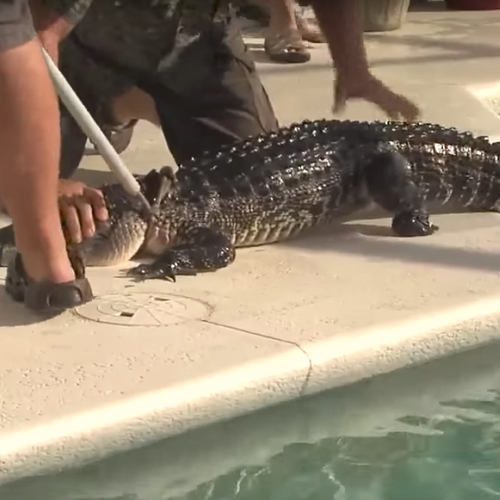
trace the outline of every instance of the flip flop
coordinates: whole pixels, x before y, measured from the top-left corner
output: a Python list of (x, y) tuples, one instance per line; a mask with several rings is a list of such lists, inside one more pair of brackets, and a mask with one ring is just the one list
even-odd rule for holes
[(273, 61), (283, 63), (304, 63), (310, 61), (311, 55), (305, 46), (299, 33), (294, 31), (288, 34), (276, 33), (270, 33), (265, 37), (264, 48), (267, 55)]
[(75, 271), (76, 279), (70, 282), (62, 283), (53, 283), (48, 281), (34, 282), (26, 273), (21, 256), (18, 252), (8, 265), (5, 286), (6, 292), (14, 300), (18, 302), (24, 302), (25, 306), (35, 312), (42, 314), (55, 315), (93, 300), (93, 293), (89, 282), (85, 276), (84, 266), (81, 259), (69, 252), (70, 260)]

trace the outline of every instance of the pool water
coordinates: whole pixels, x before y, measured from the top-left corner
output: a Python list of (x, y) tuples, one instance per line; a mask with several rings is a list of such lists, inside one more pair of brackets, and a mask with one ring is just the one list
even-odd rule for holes
[(0, 500), (385, 500), (485, 500), (500, 499), (500, 345), (490, 347), (373, 379), (358, 384), (175, 437), (150, 447), (114, 457), (74, 470), (20, 481), (0, 487)]

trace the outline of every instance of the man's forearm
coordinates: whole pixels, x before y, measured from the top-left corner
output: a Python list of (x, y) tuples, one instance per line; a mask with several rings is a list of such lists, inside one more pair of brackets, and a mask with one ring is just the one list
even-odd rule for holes
[(337, 72), (335, 86), (335, 103), (333, 109), (335, 113), (342, 111), (348, 99), (355, 98), (362, 98), (378, 106), (392, 119), (403, 119), (411, 121), (417, 119), (420, 113), (419, 108), (410, 100), (404, 96), (395, 93), (381, 81), (371, 74), (365, 48), (363, 35), (364, 31), (362, 18), (358, 9), (358, 2), (354, 0), (297, 0), (303, 5), (308, 5), (313, 7), (318, 22), (329, 46), (333, 62)]
[(363, 36), (363, 25), (356, 0), (311, 0), (307, 2), (300, 2), (309, 4), (313, 8), (318, 22), (327, 41), (333, 61), (337, 70), (343, 75), (348, 76), (352, 74), (368, 73), (369, 69)]

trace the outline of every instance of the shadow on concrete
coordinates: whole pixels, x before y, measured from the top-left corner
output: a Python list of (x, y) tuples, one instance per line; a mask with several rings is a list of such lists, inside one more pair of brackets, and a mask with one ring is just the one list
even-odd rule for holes
[[(285, 241), (281, 245), (309, 251), (328, 251), (352, 255), (356, 255), (392, 261), (405, 261), (424, 264), (431, 264), (451, 268), (471, 269), (496, 273), (500, 272), (500, 255), (492, 252), (451, 247), (440, 245), (430, 245), (422, 244), (420, 239), (418, 245), (403, 238), (399, 238), (393, 234), (390, 227), (382, 224), (368, 224), (364, 223), (352, 224), (346, 225), (333, 225), (328, 229), (322, 229), (320, 234), (316, 232), (293, 240)], [(351, 235), (355, 238), (334, 237), (334, 236)], [(374, 239), (373, 236), (385, 239)], [(355, 237), (361, 234), (361, 238)]]
[(39, 324), (50, 319), (50, 318), (37, 315), (31, 312), (23, 305), (15, 302), (6, 294), (3, 279), (0, 282), (0, 339), (1, 337), (1, 329), (20, 326), (26, 326), (35, 324)]

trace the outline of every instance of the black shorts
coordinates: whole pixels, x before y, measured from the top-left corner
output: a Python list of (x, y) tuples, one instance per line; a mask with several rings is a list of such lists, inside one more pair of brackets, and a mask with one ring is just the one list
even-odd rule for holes
[[(136, 85), (151, 96), (155, 104), (165, 138), (173, 157), (178, 164), (207, 150), (216, 150), (223, 144), (259, 134), (277, 130), (278, 124), (271, 103), (258, 75), (254, 62), (236, 26), (229, 21), (224, 37), (211, 46), (201, 43), (193, 48), (186, 57), (168, 68), (169, 76), (159, 71), (144, 75), (118, 65), (114, 61), (104, 57), (95, 47), (91, 48), (83, 44), (78, 38), (77, 34), (69, 36), (62, 44), (60, 55), (61, 70), (89, 110), (94, 115), (101, 127), (109, 116), (108, 106), (112, 99)], [(83, 152), (82, 139), (77, 145), (75, 124), (66, 116), (63, 137), (62, 174), (66, 177), (72, 175), (82, 157), (74, 154), (77, 148)], [(221, 58), (212, 56), (220, 53)], [(213, 66), (207, 65), (207, 59)]]
[(34, 38), (35, 32), (29, 7), (28, 0), (0, 0), (0, 51), (6, 50), (20, 46), (28, 42)]

